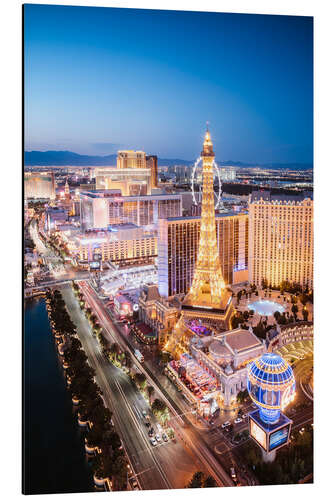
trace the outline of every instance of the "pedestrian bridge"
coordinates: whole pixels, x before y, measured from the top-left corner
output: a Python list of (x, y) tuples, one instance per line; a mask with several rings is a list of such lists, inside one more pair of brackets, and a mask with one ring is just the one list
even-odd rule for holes
[[(25, 298), (27, 298), (42, 295), (44, 294), (47, 288), (51, 288), (54, 286), (58, 286), (73, 282), (73, 279), (60, 279), (58, 280), (54, 280), (46, 282), (40, 285), (32, 286), (34, 287), (25, 288), (24, 293)], [(74, 280), (77, 281), (86, 281), (90, 278), (81, 278), (78, 280)]]

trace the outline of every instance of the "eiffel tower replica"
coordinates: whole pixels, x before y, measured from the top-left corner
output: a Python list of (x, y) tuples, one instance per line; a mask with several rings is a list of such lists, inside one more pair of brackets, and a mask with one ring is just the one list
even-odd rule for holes
[(181, 315), (165, 347), (166, 350), (172, 353), (174, 357), (189, 350), (189, 340), (195, 333), (190, 326), (194, 320), (199, 321), (200, 325), (207, 326), (213, 335), (229, 329), (231, 316), (234, 312), (232, 301), (232, 293), (226, 288), (222, 273), (217, 244), (213, 179), (213, 164), (215, 156), (209, 130), (207, 129), (201, 154), (203, 165), (203, 175), (202, 202), (199, 246), (195, 270), (191, 287), (182, 304)]

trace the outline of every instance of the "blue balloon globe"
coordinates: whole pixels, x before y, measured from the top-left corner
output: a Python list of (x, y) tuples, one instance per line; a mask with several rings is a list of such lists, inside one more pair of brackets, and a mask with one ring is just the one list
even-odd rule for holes
[(281, 410), (285, 408), (294, 398), (296, 385), (292, 369), (288, 363), (279, 355), (274, 353), (265, 353), (259, 358), (248, 364), (248, 374), (247, 387), (250, 397), (259, 408), (260, 412), (260, 418), (267, 423), (276, 423), (279, 419)]

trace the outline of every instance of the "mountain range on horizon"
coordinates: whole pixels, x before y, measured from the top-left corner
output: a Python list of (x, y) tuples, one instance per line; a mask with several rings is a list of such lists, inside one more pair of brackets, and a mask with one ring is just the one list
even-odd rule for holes
[[(116, 164), (117, 154), (112, 154), (104, 156), (83, 155), (69, 151), (24, 151), (24, 165), (27, 166), (108, 166)], [(312, 163), (250, 163), (230, 160), (222, 161), (217, 161), (218, 165), (223, 166), (255, 167), (288, 168), (295, 170), (305, 170), (314, 168)], [(195, 160), (171, 159), (158, 158), (158, 162), (159, 166), (170, 166), (177, 165), (192, 166)]]

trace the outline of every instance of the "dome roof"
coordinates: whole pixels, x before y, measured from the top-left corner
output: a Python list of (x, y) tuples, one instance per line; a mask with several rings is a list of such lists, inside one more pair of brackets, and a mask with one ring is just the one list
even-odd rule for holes
[(265, 353), (259, 358), (251, 363), (249, 367), (249, 378), (258, 385), (268, 385), (272, 386), (272, 390), (279, 390), (279, 388), (291, 382), (294, 382), (294, 378), (292, 370), (288, 363), (280, 356), (274, 353)]
[(209, 347), (209, 351), (214, 358), (218, 358), (220, 359), (222, 358), (226, 360), (230, 360), (232, 359), (232, 355), (230, 351), (222, 342), (218, 340), (214, 340), (210, 345)]

